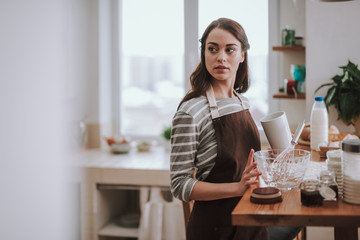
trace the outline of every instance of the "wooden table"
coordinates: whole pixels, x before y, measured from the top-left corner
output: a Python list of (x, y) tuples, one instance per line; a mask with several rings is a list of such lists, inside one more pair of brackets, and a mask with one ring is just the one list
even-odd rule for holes
[[(249, 188), (243, 197), (232, 212), (232, 221), (233, 225), (250, 226), (334, 226), (334, 231), (335, 239), (358, 240), (358, 233), (357, 229), (360, 225), (360, 205), (354, 205), (348, 204), (340, 200), (338, 202), (326, 203), (320, 207), (307, 207), (302, 205), (300, 199), (300, 192), (299, 188), (288, 191), (282, 191), (283, 201), (279, 203), (267, 205), (255, 204), (250, 202), (250, 196), (253, 188)], [(312, 155), (312, 160), (319, 161), (319, 159), (315, 152)]]

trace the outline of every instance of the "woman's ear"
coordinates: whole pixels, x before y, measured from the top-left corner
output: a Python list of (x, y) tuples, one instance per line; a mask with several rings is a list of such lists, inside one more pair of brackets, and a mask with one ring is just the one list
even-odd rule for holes
[(241, 53), (241, 61), (240, 61), (242, 64), (245, 58), (245, 53), (243, 50)]

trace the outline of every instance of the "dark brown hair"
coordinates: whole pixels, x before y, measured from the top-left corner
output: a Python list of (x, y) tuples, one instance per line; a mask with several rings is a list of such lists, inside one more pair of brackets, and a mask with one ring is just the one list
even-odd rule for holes
[(200, 40), (201, 44), (201, 59), (199, 64), (193, 73), (191, 74), (190, 79), (191, 89), (185, 96), (181, 101), (179, 106), (184, 102), (190, 99), (204, 95), (206, 91), (209, 87), (211, 82), (212, 77), (206, 68), (205, 61), (205, 48), (206, 40), (209, 34), (213, 29), (218, 28), (225, 30), (231, 33), (236, 38), (240, 41), (242, 50), (244, 53), (244, 61), (240, 63), (237, 71), (235, 81), (234, 88), (237, 92), (242, 93), (247, 91), (249, 86), (248, 72), (247, 51), (250, 47), (246, 34), (243, 28), (240, 24), (233, 20), (226, 18), (220, 18), (215, 20), (207, 27)]

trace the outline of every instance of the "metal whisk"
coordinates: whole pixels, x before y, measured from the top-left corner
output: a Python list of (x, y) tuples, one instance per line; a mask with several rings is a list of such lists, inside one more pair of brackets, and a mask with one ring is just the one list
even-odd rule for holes
[(294, 151), (293, 151), (298, 140), (305, 125), (305, 119), (303, 122), (299, 123), (299, 124), (291, 141), (289, 146), (284, 150), (275, 158), (274, 163), (277, 167), (276, 172), (276, 174), (274, 174), (274, 180), (277, 181), (285, 180), (284, 178), (290, 174), (288, 174), (291, 169), (291, 162), (293, 158), (294, 160)]
[(299, 124), (296, 130), (292, 140), (291, 139), (290, 145), (277, 156), (275, 160), (276, 161), (278, 162), (279, 161), (282, 159), (286, 158), (286, 155), (294, 149), (297, 142), (305, 125), (305, 120), (302, 121), (304, 122), (299, 123)]
[(305, 120), (301, 122), (296, 129), (294, 136), (290, 143), (290, 145), (275, 158), (275, 162), (279, 162), (285, 160), (283, 159), (287, 159), (292, 156), (288, 156), (291, 151), (294, 150), (296, 144), (299, 139), (301, 133), (305, 126)]

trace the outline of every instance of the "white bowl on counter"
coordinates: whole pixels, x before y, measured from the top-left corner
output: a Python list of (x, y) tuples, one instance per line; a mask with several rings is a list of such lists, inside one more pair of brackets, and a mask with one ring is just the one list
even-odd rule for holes
[(126, 142), (127, 143), (120, 143), (116, 142), (111, 144), (111, 149), (112, 153), (117, 154), (124, 154), (129, 152), (131, 148), (131, 147), (130, 143)]

